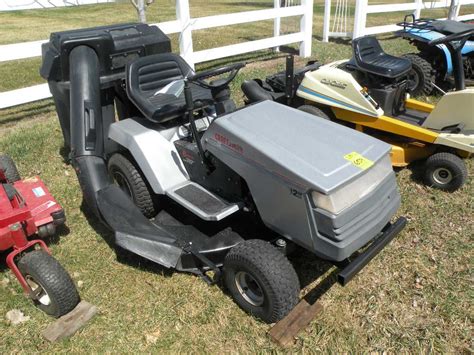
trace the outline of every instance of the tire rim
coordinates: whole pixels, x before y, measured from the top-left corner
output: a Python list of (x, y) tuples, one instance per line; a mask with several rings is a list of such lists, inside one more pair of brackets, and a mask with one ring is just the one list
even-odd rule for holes
[(419, 75), (416, 71), (417, 70), (412, 69), (408, 74), (407, 76), (408, 78), (408, 88), (410, 91), (411, 92), (419, 86), (420, 82)]
[(28, 275), (25, 278), (27, 283), (31, 289), (34, 297), (34, 300), (41, 304), (45, 306), (49, 306), (51, 303), (51, 299), (47, 292), (45, 290), (39, 283), (34, 280), (32, 276)]
[(112, 175), (114, 180), (121, 190), (131, 197), (132, 195), (132, 191), (129, 183), (125, 176), (119, 171), (114, 171)]
[(433, 173), (433, 178), (435, 182), (441, 185), (444, 185), (450, 183), (453, 178), (451, 171), (445, 168), (437, 168)]
[(235, 283), (240, 294), (247, 302), (256, 307), (261, 306), (264, 302), (264, 294), (259, 284), (251, 274), (241, 271), (235, 274)]

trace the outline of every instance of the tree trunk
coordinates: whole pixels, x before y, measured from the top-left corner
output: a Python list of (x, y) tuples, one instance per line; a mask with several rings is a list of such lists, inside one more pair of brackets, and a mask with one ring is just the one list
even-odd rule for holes
[(137, 0), (138, 9), (137, 7), (137, 9), (139, 20), (142, 23), (146, 23), (146, 7), (145, 0)]
[(451, 0), (451, 1), (448, 13), (448, 19), (450, 20), (454, 20), (456, 19), (458, 2), (460, 0)]
[(145, 0), (130, 0), (133, 6), (136, 8), (138, 16), (139, 22), (144, 23), (146, 23), (146, 5), (147, 5)]

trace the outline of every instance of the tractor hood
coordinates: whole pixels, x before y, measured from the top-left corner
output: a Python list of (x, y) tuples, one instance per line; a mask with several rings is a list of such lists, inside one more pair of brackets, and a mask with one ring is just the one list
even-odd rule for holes
[[(245, 165), (285, 181), (286, 185), (301, 192), (314, 190), (327, 194), (355, 180), (370, 170), (374, 164), (389, 154), (390, 146), (385, 143), (357, 131), (301, 111), (270, 101), (263, 101), (216, 119), (201, 139), (204, 147), (236, 171), (240, 170), (244, 161)], [(240, 174), (245, 177), (245, 170)]]

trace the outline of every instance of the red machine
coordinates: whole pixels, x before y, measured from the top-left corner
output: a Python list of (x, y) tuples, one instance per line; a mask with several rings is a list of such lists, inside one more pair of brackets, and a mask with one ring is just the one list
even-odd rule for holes
[(43, 238), (54, 235), (57, 227), (65, 222), (65, 215), (63, 209), (51, 195), (42, 181), (37, 177), (21, 180), (17, 169), (11, 158), (0, 154), (0, 251), (11, 250), (6, 257), (6, 263), (17, 278), (24, 290), (37, 306), (46, 313), (55, 317), (61, 316), (71, 311), (79, 301), (79, 297), (73, 281), (65, 270), (52, 256), (44, 241), (40, 239), (27, 239), (34, 235)]

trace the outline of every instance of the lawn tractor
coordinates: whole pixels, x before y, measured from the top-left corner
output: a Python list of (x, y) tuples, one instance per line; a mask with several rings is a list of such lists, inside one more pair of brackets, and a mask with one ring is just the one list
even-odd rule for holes
[(429, 42), (430, 47), (442, 44), (448, 47), (453, 59), (456, 84), (456, 91), (445, 94), (435, 106), (410, 98), (408, 87), (408, 74), (412, 68), (411, 61), (386, 54), (375, 37), (367, 36), (353, 40), (353, 59), (337, 61), (326, 65), (313, 63), (299, 70), (293, 70), (293, 55), (287, 57), (287, 70), (268, 77), (265, 82), (258, 79), (244, 82), (241, 87), (247, 98), (247, 103), (253, 103), (262, 100), (272, 100), (286, 104), (329, 120), (334, 120), (383, 140), (392, 145), (391, 160), (394, 167), (404, 167), (415, 161), (424, 161), (422, 176), (427, 185), (447, 191), (458, 190), (467, 180), (467, 168), (462, 158), (470, 157), (474, 151), (474, 88), (465, 88), (461, 50), (465, 41), (473, 35), (474, 30), (470, 30), (444, 37)]
[(79, 296), (73, 282), (68, 274), (60, 264), (54, 259), (45, 243), (42, 239), (29, 239), (29, 237), (36, 236), (43, 238), (53, 236), (57, 227), (65, 222), (65, 214), (61, 207), (51, 195), (42, 181), (37, 177), (21, 180), (17, 169), (12, 159), (5, 155), (0, 155), (0, 251), (8, 251), (6, 263), (18, 280), (25, 292), (40, 309), (51, 316), (59, 317), (71, 311), (79, 303)]
[[(414, 15), (407, 15), (403, 22), (397, 24), (404, 28), (394, 33), (395, 35), (406, 39), (418, 49), (419, 53), (410, 53), (403, 56), (411, 61), (412, 65), (412, 69), (408, 74), (408, 88), (413, 95), (417, 95), (421, 94), (428, 95), (432, 93), (434, 88), (434, 83), (445, 89), (452, 87), (452, 81), (451, 79), (454, 74), (454, 64), (449, 47), (445, 44), (430, 45), (429, 42), (438, 39), (454, 34), (458, 34), (470, 30), (474, 30), (474, 25), (466, 23), (450, 20), (415, 19)], [(461, 47), (461, 52), (465, 79), (471, 86), (474, 82), (474, 36), (466, 37)]]
[(48, 80), (72, 163), (76, 170), (86, 204), (94, 214), (114, 232), (114, 243), (121, 252), (130, 252), (170, 269), (197, 274), (209, 283), (223, 282), (236, 303), (246, 311), (267, 322), (274, 322), (285, 316), (298, 302), (300, 287), (298, 276), (285, 254), (294, 246), (305, 248), (317, 256), (341, 265), (338, 280), (344, 285), (401, 231), (407, 221), (402, 217), (390, 223), (401, 202), (389, 157), (390, 146), (378, 140), (329, 121), (317, 120), (307, 113), (270, 101), (238, 109), (230, 97), (229, 84), (244, 65), (236, 64), (197, 73), (178, 55), (171, 53), (170, 39), (157, 27), (141, 24), (128, 24), (54, 33), (43, 49), (42, 76)]

